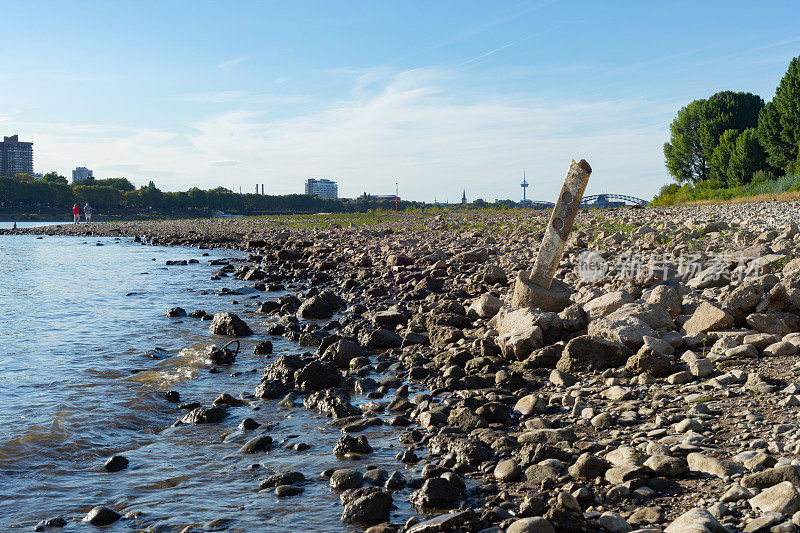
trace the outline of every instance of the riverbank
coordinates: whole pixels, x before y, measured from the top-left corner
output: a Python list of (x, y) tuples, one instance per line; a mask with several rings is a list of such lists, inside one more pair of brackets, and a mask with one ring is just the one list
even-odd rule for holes
[[(795, 362), (800, 344), (800, 262), (797, 258), (800, 217), (796, 202), (580, 212), (557, 276), (573, 289), (570, 303), (558, 313), (511, 307), (517, 275), (532, 265), (547, 220), (545, 212), (483, 212), (382, 215), (368, 221), (355, 216), (130, 222), (59, 226), (19, 230), (18, 234), (131, 236), (144, 243), (246, 249), (248, 261), (219, 271), (249, 284), (259, 293), (291, 286), (291, 292), (273, 300), (257, 297), (246, 326), (220, 315), (213, 321), (235, 336), (253, 332), (298, 344), (297, 352), (270, 359), (253, 393), (196, 406), (182, 418), (183, 424), (218, 423), (244, 401), (253, 406), (292, 405), (330, 416), (330, 430), (341, 434), (329, 453), (361, 460), (347, 468), (331, 467), (321, 479), (307, 473), (278, 473), (253, 484), (302, 503), (309, 488), (329, 483), (341, 496), (343, 521), (376, 531), (547, 531), (685, 531), (694, 523), (700, 531), (745, 530), (776, 526), (791, 528), (794, 512), (800, 510), (800, 424), (800, 383)], [(367, 435), (378, 426), (394, 436), (400, 469), (370, 468), (371, 457), (387, 451)], [(264, 434), (245, 443), (255, 452), (271, 446)], [(392, 510), (392, 504), (414, 510), (410, 519)], [(459, 510), (430, 522), (430, 514)], [(586, 270), (588, 251), (596, 268)]]

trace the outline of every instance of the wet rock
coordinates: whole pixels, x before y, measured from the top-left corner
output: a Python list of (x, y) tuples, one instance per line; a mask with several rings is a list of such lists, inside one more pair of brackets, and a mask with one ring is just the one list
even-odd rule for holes
[(220, 347), (213, 345), (208, 348), (208, 356), (210, 361), (215, 364), (229, 365), (234, 363), (237, 355), (235, 351), (226, 346)]
[(275, 488), (275, 495), (280, 498), (296, 496), (301, 494), (304, 492), (304, 488), (300, 486), (294, 485), (280, 485)]
[(307, 408), (316, 410), (321, 413), (338, 419), (361, 414), (361, 411), (350, 403), (350, 397), (346, 392), (336, 388), (332, 388), (315, 392), (304, 398), (303, 405)]
[(331, 364), (318, 361), (313, 361), (295, 373), (294, 380), (297, 387), (305, 391), (316, 391), (329, 388), (334, 387), (340, 383), (342, 379), (341, 373)]
[(119, 455), (114, 455), (106, 460), (104, 465), (104, 469), (109, 472), (117, 472), (123, 470), (127, 468), (129, 464), (129, 460), (125, 456)]
[(344, 456), (348, 454), (358, 454), (365, 455), (373, 453), (373, 449), (368, 442), (366, 436), (362, 435), (355, 437), (348, 435), (344, 435), (337, 440), (333, 450), (334, 454), (338, 456)]
[(181, 419), (181, 422), (188, 424), (201, 424), (220, 423), (227, 415), (227, 409), (221, 406), (209, 407), (198, 407), (192, 410)]
[(375, 487), (369, 487), (365, 489), (351, 489), (353, 492), (347, 491), (342, 495), (342, 500), (345, 504), (344, 510), (342, 516), (342, 521), (350, 523), (369, 525), (388, 521), (392, 506), (392, 494)]
[(406, 485), (407, 481), (404, 475), (400, 471), (394, 470), (388, 477), (384, 485), (387, 490), (402, 490)]
[(187, 315), (186, 310), (180, 307), (173, 307), (175, 308), (168, 309), (164, 314), (168, 317), (186, 317)]
[(258, 398), (266, 399), (268, 400), (280, 398), (286, 394), (286, 388), (279, 382), (275, 380), (264, 380), (255, 388), (254, 395)]
[(274, 474), (263, 480), (260, 484), (261, 489), (276, 487), (283, 485), (297, 485), (305, 481), (305, 476), (300, 472), (286, 472)]
[(230, 407), (236, 407), (244, 405), (245, 403), (242, 399), (234, 397), (227, 393), (223, 393), (214, 400), (213, 405), (217, 406), (224, 405)]
[(363, 480), (363, 476), (358, 470), (352, 469), (335, 470), (329, 479), (329, 484), (333, 489), (342, 491), (347, 489), (351, 489), (361, 487)]
[(260, 341), (254, 346), (253, 353), (256, 355), (268, 355), (273, 353), (273, 346), (271, 341)]
[(90, 510), (83, 520), (84, 521), (96, 526), (105, 526), (116, 522), (122, 518), (122, 515), (114, 510), (104, 506), (96, 506)]
[(439, 477), (426, 479), (422, 487), (411, 494), (411, 504), (419, 508), (430, 508), (441, 509), (450, 508), (461, 499), (461, 491), (446, 479)]
[(67, 526), (67, 522), (62, 516), (58, 516), (45, 520), (41, 521), (34, 526), (34, 531), (46, 531), (52, 528), (61, 528)]
[(214, 315), (212, 323), (209, 330), (212, 334), (236, 337), (243, 337), (252, 335), (253, 333), (250, 327), (240, 318), (236, 314), (227, 312), (221, 312)]
[(260, 435), (249, 440), (240, 448), (240, 452), (248, 454), (256, 453), (270, 450), (273, 443), (272, 437), (268, 435)]
[(171, 403), (179, 403), (180, 401), (180, 394), (176, 391), (169, 390), (164, 392), (164, 396), (166, 400), (167, 401)]
[(253, 419), (248, 417), (249, 418), (244, 418), (238, 427), (243, 430), (247, 431), (254, 430), (262, 425)]

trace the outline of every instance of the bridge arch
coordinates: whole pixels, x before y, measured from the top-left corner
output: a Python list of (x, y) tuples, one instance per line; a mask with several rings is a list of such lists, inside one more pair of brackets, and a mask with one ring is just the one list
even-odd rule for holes
[(584, 196), (581, 202), (581, 207), (597, 207), (601, 208), (606, 207), (620, 207), (625, 205), (644, 206), (648, 205), (648, 202), (639, 198), (627, 195), (612, 193), (605, 193), (594, 195)]

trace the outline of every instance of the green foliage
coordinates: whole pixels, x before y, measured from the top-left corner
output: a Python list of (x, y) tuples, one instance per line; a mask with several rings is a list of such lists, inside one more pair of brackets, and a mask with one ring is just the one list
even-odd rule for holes
[(800, 171), (800, 57), (795, 57), (790, 63), (787, 71), (781, 81), (771, 102), (765, 106), (759, 116), (758, 127), (759, 138), (768, 155), (768, 162), (773, 166), (785, 172), (790, 173)]
[(734, 129), (728, 129), (719, 137), (719, 142), (713, 152), (709, 163), (710, 173), (710, 178), (725, 182), (728, 176), (728, 172), (731, 157), (736, 148), (736, 140), (739, 135), (738, 131)]
[(43, 175), (42, 179), (40, 180), (53, 183), (68, 184), (68, 181), (66, 177), (59, 175), (56, 171), (52, 171)]
[(108, 208), (118, 206), (121, 200), (122, 194), (118, 189), (108, 186), (86, 185), (80, 184), (72, 187), (76, 204), (83, 205), (87, 203), (94, 207)]
[(767, 167), (767, 155), (759, 140), (756, 128), (747, 128), (736, 139), (734, 149), (730, 157), (727, 174), (727, 181), (729, 186), (744, 185), (752, 181), (753, 175), (759, 171), (764, 171)]
[(107, 178), (105, 179), (94, 179), (93, 184), (97, 186), (103, 186), (112, 187), (122, 192), (126, 192), (135, 190), (135, 186), (126, 178)]
[(800, 175), (787, 175), (775, 180), (773, 174), (769, 171), (759, 170), (752, 174), (752, 179), (749, 183), (742, 185), (728, 186), (716, 180), (708, 180), (695, 185), (687, 184), (682, 186), (678, 184), (672, 184), (662, 187), (659, 193), (652, 201), (650, 205), (672, 205), (705, 200), (719, 201), (766, 195), (776, 195), (787, 192), (800, 191)]
[(723, 91), (715, 94), (706, 100), (695, 100), (680, 110), (670, 126), (670, 141), (664, 144), (665, 163), (668, 171), (678, 183), (698, 183), (711, 178), (711, 160), (724, 132), (731, 130), (739, 132), (757, 125), (759, 112), (765, 106), (760, 96), (742, 92)]

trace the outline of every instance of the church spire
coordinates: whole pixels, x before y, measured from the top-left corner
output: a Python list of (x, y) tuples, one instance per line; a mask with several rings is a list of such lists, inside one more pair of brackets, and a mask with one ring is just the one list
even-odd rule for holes
[(466, 204), (467, 202), (466, 194), (464, 188), (461, 201), (462, 204)]

